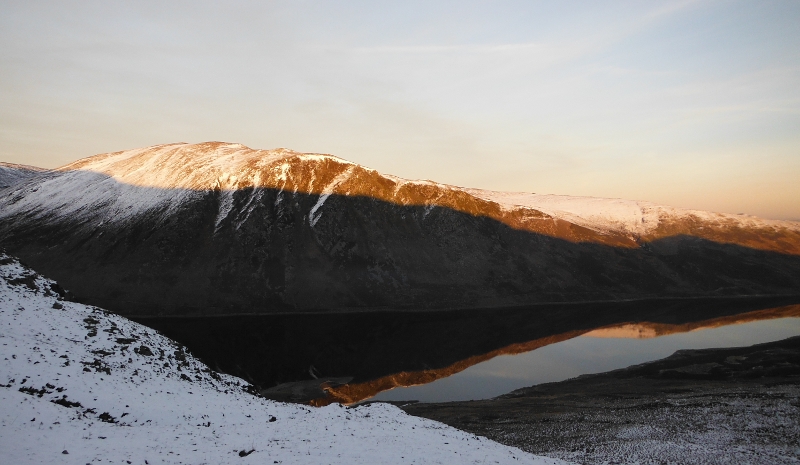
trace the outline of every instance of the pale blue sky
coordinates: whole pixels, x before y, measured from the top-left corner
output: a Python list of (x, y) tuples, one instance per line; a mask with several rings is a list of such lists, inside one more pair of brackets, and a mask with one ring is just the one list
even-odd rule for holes
[(800, 220), (800, 1), (426, 2), (209, 2), (1, 1), (0, 6), (0, 160), (52, 167), (92, 154), (170, 142), (231, 141), (257, 148), (289, 147), (295, 150), (330, 153), (391, 174), (481, 188), (638, 199), (686, 207)]

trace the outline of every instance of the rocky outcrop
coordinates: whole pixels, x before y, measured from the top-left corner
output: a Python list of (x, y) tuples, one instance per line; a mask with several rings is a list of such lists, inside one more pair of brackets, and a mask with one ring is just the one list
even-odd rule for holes
[[(633, 299), (660, 296), (707, 296), (800, 293), (800, 224), (680, 210), (640, 202), (566, 197), (561, 199), (531, 194), (508, 196), (422, 181), (406, 181), (327, 155), (303, 154), (287, 150), (253, 150), (234, 143), (175, 144), (94, 156), (40, 175), (0, 192), (0, 244), (33, 266), (59, 280), (81, 300), (127, 315), (222, 315), (317, 311), (480, 308), (550, 302)], [(622, 217), (608, 206), (620, 205), (635, 215)]]

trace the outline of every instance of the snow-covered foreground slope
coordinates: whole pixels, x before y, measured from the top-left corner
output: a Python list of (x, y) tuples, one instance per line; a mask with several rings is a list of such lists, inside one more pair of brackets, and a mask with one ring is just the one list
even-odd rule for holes
[(178, 345), (149, 328), (94, 307), (61, 300), (56, 284), (36, 274), (8, 256), (0, 253), (0, 449), (3, 463), (192, 463), (300, 463), (305, 464), (354, 463), (511, 463), (556, 464), (557, 460), (534, 456), (432, 421), (409, 416), (393, 406), (378, 403), (349, 410), (337, 404), (320, 409), (270, 401), (249, 394), (247, 382), (213, 372)]

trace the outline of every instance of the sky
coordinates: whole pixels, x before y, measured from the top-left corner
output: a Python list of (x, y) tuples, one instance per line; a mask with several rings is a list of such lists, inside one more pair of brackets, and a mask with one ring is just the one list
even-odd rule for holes
[(87, 1), (1, 1), (0, 6), (0, 160), (52, 168), (89, 155), (172, 142), (228, 141), (262, 149), (285, 147), (304, 152), (328, 153), (397, 176), (496, 190), (623, 198), (697, 209), (800, 221), (800, 2), (796, 1), (424, 1)]

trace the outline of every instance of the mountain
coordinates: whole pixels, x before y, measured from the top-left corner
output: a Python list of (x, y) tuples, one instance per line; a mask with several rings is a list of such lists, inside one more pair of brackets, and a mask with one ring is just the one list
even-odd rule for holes
[(171, 144), (93, 156), (33, 177), (0, 191), (0, 245), (36, 268), (58, 279), (81, 300), (129, 316), (229, 315), (311, 311), (484, 308), (553, 302), (760, 294), (800, 294), (800, 223), (695, 211), (624, 200), (483, 191), (389, 176), (330, 155), (300, 153), (285, 149), (253, 150), (238, 144), (213, 142), (198, 144)]

